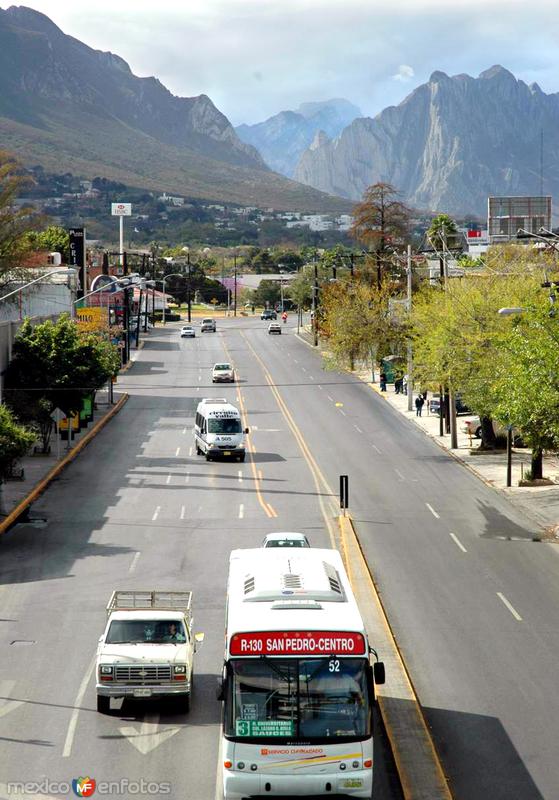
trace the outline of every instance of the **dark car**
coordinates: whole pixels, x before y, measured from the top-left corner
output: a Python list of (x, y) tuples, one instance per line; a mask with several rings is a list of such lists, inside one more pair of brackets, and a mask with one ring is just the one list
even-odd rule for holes
[(277, 312), (272, 309), (264, 309), (261, 314), (261, 320), (276, 320), (277, 318)]

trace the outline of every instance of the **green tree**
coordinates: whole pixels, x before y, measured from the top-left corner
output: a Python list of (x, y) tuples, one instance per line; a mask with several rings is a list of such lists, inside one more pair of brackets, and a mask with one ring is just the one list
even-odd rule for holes
[(62, 256), (62, 260), (67, 264), (69, 260), (69, 234), (63, 227), (52, 225), (41, 231), (32, 231), (27, 234), (27, 239), (31, 248), (39, 250), (46, 250), (50, 252), (60, 252)]
[(263, 279), (260, 283), (258, 287), (254, 292), (253, 296), (254, 302), (257, 306), (265, 306), (267, 303), (273, 306), (281, 300), (281, 291), (279, 281), (273, 280), (267, 280)]
[(346, 368), (348, 365), (352, 370), (357, 360), (369, 361), (374, 353), (379, 358), (394, 352), (399, 352), (405, 337), (406, 326), (391, 310), (391, 292), (386, 282), (380, 289), (362, 282), (343, 279), (327, 284), (322, 291), (321, 314), (321, 328), (326, 339), (330, 362), (336, 367)]
[(81, 332), (78, 327), (67, 315), (63, 315), (54, 322), (50, 320), (34, 326), (28, 321), (24, 322), (14, 342), (12, 359), (5, 372), (5, 401), (14, 409), (22, 409), (26, 420), (40, 426), (42, 420), (58, 406), (68, 415), (80, 410), (83, 398), (91, 395), (118, 372), (120, 360), (117, 348), (108, 341), (95, 333)]
[(353, 210), (353, 223), (349, 233), (358, 241), (363, 243), (374, 254), (377, 276), (377, 288), (381, 289), (382, 279), (382, 272), (389, 253), (394, 249), (402, 246), (409, 237), (409, 224), (411, 212), (398, 198), (399, 193), (391, 184), (380, 182), (367, 188), (361, 202), (356, 205)]
[(426, 235), (429, 242), (438, 254), (441, 280), (445, 278), (444, 271), (444, 264), (450, 250), (462, 249), (462, 237), (459, 233), (456, 223), (448, 214), (438, 214), (432, 221)]
[(0, 514), (4, 514), (2, 487), (3, 482), (11, 470), (14, 463), (19, 459), (24, 456), (35, 440), (35, 435), (17, 422), (15, 417), (11, 410), (4, 405), (0, 403)]
[(34, 212), (32, 208), (27, 206), (16, 207), (15, 202), (25, 188), (32, 182), (29, 176), (25, 175), (20, 164), (11, 154), (4, 150), (0, 150), (0, 286), (20, 276), (23, 262), (29, 251), (29, 244), (26, 233), (33, 223), (34, 217)]

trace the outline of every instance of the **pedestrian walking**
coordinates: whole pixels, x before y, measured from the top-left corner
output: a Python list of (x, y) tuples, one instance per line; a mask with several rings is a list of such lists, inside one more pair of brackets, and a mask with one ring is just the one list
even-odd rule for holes
[(395, 394), (400, 394), (402, 391), (403, 378), (396, 378), (394, 382)]
[(386, 392), (386, 375), (384, 371), (383, 370), (380, 374), (380, 379), (379, 377), (380, 383), (380, 388), (381, 392)]
[(422, 394), (420, 394), (416, 397), (415, 402), (416, 412), (416, 416), (421, 417), (422, 415), (422, 410), (424, 403), (425, 402)]

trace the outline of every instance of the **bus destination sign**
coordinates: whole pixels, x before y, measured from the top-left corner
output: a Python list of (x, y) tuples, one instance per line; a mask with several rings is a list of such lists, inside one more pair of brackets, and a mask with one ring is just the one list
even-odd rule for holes
[(257, 656), (261, 655), (274, 656), (326, 656), (330, 655), (347, 656), (366, 655), (365, 639), (361, 633), (352, 631), (273, 631), (271, 632), (258, 632), (236, 633), (231, 637), (229, 648), (231, 656)]

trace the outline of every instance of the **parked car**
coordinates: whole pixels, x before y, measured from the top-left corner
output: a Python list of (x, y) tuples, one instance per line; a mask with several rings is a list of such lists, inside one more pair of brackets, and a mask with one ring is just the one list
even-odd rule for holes
[(264, 309), (261, 314), (261, 320), (276, 320), (277, 318), (277, 314), (275, 310), (271, 309)]
[(216, 363), (212, 370), (212, 383), (221, 382), (235, 382), (235, 374), (233, 366), (229, 363)]
[[(429, 412), (432, 414), (440, 414), (440, 395), (435, 392), (429, 400)], [(456, 414), (470, 414), (471, 410), (463, 401), (459, 393), (455, 395)]]
[(206, 332), (216, 332), (216, 323), (215, 319), (211, 318), (203, 318), (201, 325), (201, 333)]
[(304, 534), (293, 532), (282, 532), (278, 533), (272, 533), (267, 535), (262, 542), (262, 547), (266, 548), (277, 547), (287, 548), (302, 547), (310, 548), (310, 544), (307, 538)]
[(195, 333), (195, 329), (191, 326), (183, 326), (180, 331), (180, 335), (182, 339), (187, 337), (194, 338), (196, 334)]
[(279, 323), (275, 322), (271, 322), (268, 327), (268, 334), (281, 334), (282, 332), (281, 326)]
[[(482, 431), (481, 422), (479, 416), (474, 416), (463, 421), (462, 431), (470, 435), (471, 437), (480, 439), (482, 436)], [(507, 436), (507, 428), (494, 419), (492, 422), (495, 436)], [(521, 434), (513, 429), (513, 443), (515, 447), (525, 447), (525, 444)]]

